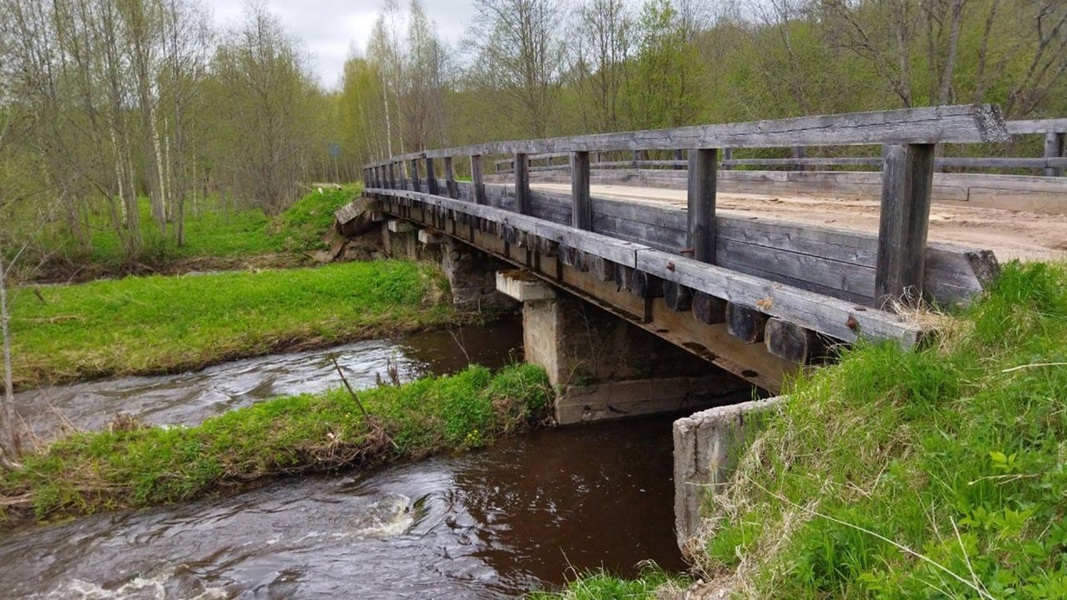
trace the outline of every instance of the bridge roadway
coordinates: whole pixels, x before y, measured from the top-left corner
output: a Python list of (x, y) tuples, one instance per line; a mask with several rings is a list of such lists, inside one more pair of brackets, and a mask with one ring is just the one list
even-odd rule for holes
[[(1000, 262), (1016, 259), (1027, 261), (1062, 260), (1067, 257), (1067, 179), (1062, 179), (1064, 213), (1043, 213), (935, 202), (931, 207), (929, 241), (953, 243), (992, 250)], [(846, 195), (804, 196), (792, 195), (720, 193), (716, 196), (718, 215), (757, 220), (776, 220), (825, 228), (837, 228), (872, 234), (878, 233), (880, 204), (878, 200), (858, 198)], [(687, 190), (633, 186), (624, 184), (604, 185), (592, 184), (591, 189), (594, 196), (617, 199), (630, 202), (669, 206), (684, 210), (687, 202)], [(570, 184), (532, 182), (531, 188), (563, 194), (570, 193)]]

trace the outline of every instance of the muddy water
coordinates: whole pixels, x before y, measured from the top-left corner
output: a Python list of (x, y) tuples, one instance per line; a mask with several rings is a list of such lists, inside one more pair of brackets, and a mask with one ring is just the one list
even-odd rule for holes
[[(480, 452), (393, 466), (374, 472), (280, 481), (244, 494), (143, 511), (97, 515), (65, 524), (0, 533), (0, 598), (86, 598), (203, 599), (212, 598), (502, 598), (560, 585), (573, 573), (601, 567), (623, 574), (635, 573), (639, 562), (648, 558), (673, 571), (683, 568), (672, 533), (671, 419), (653, 419), (540, 432), (504, 441)], [(188, 422), (271, 395), (315, 390), (337, 384), (319, 352), (223, 365), (202, 374), (78, 386), (69, 398), (55, 389), (51, 400), (90, 426), (97, 417), (91, 409), (74, 410), (83, 397), (93, 398), (98, 411), (136, 405), (141, 416), (155, 422)], [(447, 332), (440, 337), (354, 345), (336, 352), (356, 380), (369, 385), (391, 357), (404, 378), (459, 369), (469, 361)], [(519, 331), (513, 323), (485, 331), (465, 331), (470, 361), (500, 364), (518, 344)]]
[(670, 420), (659, 419), (550, 431), (508, 440), (482, 452), (391, 467), (371, 474), (286, 481), (236, 496), (134, 513), (98, 515), (63, 525), (0, 534), (0, 598), (151, 598), (155, 599), (230, 598), (502, 598), (561, 584), (568, 572), (602, 567), (631, 574), (640, 560), (652, 558), (668, 569), (683, 569), (672, 535)]
[(36, 435), (46, 441), (65, 423), (81, 429), (99, 429), (121, 413), (155, 424), (195, 424), (212, 415), (274, 397), (322, 391), (342, 385), (329, 356), (334, 355), (352, 385), (359, 388), (375, 385), (378, 376), (388, 381), (391, 366), (402, 382), (427, 375), (453, 373), (473, 363), (495, 368), (522, 358), (519, 349), (522, 339), (521, 320), (508, 320), (484, 326), (417, 334), (396, 339), (363, 341), (327, 350), (275, 355), (227, 363), (196, 372), (160, 377), (131, 377), (23, 392), (16, 396), (16, 409)]

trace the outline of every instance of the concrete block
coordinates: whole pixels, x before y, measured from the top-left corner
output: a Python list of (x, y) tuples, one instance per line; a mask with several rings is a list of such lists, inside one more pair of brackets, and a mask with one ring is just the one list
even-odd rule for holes
[(520, 271), (504, 271), (496, 273), (496, 290), (521, 302), (551, 300), (556, 298), (555, 290), (549, 285), (537, 278)]
[(414, 231), (414, 226), (408, 222), (395, 219), (392, 219), (388, 221), (387, 227), (389, 232), (396, 233), (408, 233)]
[(683, 553), (698, 552), (700, 548), (689, 548), (690, 540), (699, 531), (702, 515), (701, 510), (710, 495), (720, 495), (735, 470), (741, 455), (741, 450), (746, 438), (762, 429), (768, 416), (780, 407), (785, 397), (769, 399), (713, 408), (676, 421), (673, 428), (675, 500), (675, 526), (678, 545)]
[(427, 229), (418, 230), (418, 241), (425, 245), (438, 245), (444, 243), (448, 239), (446, 235), (440, 232)]

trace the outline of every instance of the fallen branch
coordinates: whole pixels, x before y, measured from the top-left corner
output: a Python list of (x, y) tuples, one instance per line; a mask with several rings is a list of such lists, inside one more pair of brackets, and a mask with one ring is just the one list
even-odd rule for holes
[(1067, 366), (1067, 362), (1051, 362), (1049, 363), (1034, 363), (1015, 367), (1002, 370), (1002, 373), (1009, 373), (1030, 368), (1051, 367), (1056, 367)]
[(371, 416), (348, 381), (337, 361), (335, 355), (331, 353), (329, 356), (346, 389), (361, 411), (366, 421), (382, 435), (396, 450), (400, 449), (398, 445), (384, 430), (381, 425), (371, 419)]

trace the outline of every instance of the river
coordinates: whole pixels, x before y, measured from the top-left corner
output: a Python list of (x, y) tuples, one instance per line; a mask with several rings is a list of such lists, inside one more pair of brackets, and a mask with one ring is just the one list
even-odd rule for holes
[[(139, 598), (166, 599), (256, 598), (505, 598), (536, 589), (556, 589), (575, 573), (602, 567), (621, 574), (636, 573), (640, 560), (651, 559), (671, 570), (684, 569), (673, 537), (670, 419), (659, 418), (538, 432), (505, 440), (483, 451), (390, 466), (376, 471), (283, 480), (237, 495), (148, 510), (102, 514), (47, 527), (28, 527), (0, 534), (0, 598)], [(210, 414), (276, 394), (313, 391), (338, 384), (326, 352), (314, 352), (244, 361), (175, 377), (121, 379), (48, 392), (56, 407), (70, 412), (82, 392), (100, 407), (119, 408), (154, 422), (194, 422)], [(345, 346), (334, 351), (354, 382), (370, 386), (391, 360), (402, 378), (458, 370), (469, 360), (449, 333)], [(500, 365), (521, 343), (521, 328), (507, 323), (463, 332), (470, 361)], [(153, 410), (153, 394), (186, 388), (189, 405), (162, 393), (164, 410)], [(86, 408), (80, 428), (106, 422)]]

